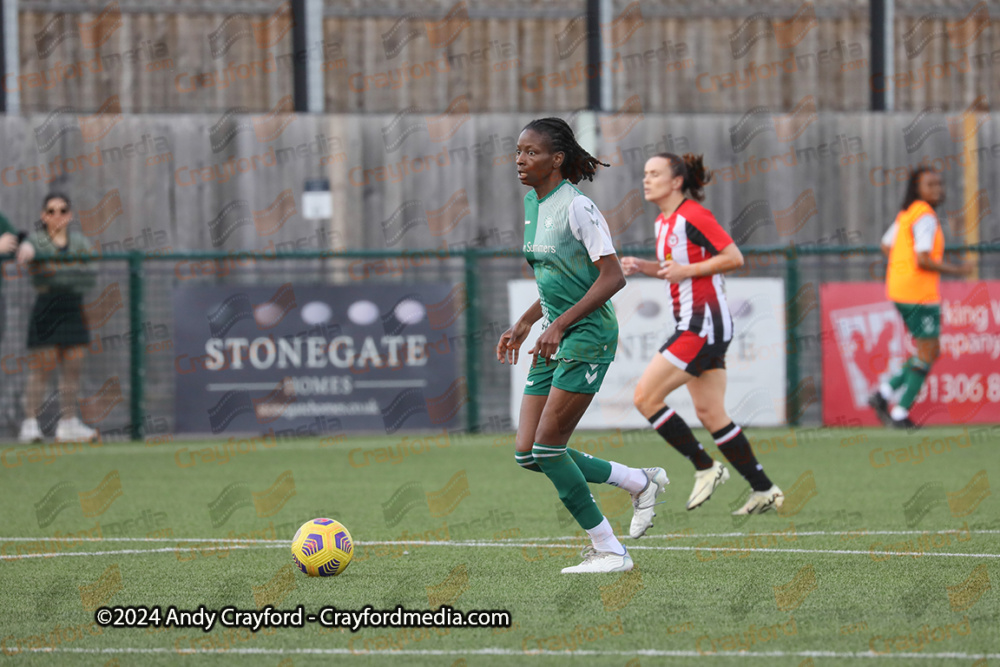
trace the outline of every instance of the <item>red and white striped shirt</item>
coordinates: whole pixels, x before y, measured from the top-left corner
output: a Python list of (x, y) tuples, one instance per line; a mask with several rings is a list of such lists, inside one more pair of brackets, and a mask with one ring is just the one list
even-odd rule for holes
[[(726, 231), (720, 226), (710, 211), (695, 201), (686, 198), (669, 217), (658, 216), (655, 223), (657, 257), (661, 262), (667, 259), (683, 264), (696, 264), (718, 254), (733, 241)], [(678, 330), (687, 330), (707, 339), (708, 344), (731, 341), (733, 334), (733, 322), (726, 298), (724, 277), (720, 274), (690, 278), (678, 283), (668, 283), (673, 305), (673, 312)]]

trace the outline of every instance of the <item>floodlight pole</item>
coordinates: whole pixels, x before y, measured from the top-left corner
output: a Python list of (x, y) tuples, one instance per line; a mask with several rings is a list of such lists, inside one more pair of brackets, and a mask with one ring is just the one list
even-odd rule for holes
[(894, 36), (893, 32), (894, 14), (894, 0), (870, 0), (870, 12), (871, 74), (870, 78), (871, 96), (871, 107), (873, 111), (892, 111), (894, 107), (894, 98), (892, 85), (894, 72)]
[(604, 85), (604, 73), (601, 66), (602, 49), (601, 30), (601, 16), (602, 0), (586, 0), (586, 35), (587, 109), (594, 111), (602, 111), (602, 89)]
[(323, 0), (291, 0), (291, 4), (294, 23), (292, 32), (293, 94), (295, 112), (322, 113), (324, 106), (324, 82), (322, 66), (325, 51), (323, 47)]

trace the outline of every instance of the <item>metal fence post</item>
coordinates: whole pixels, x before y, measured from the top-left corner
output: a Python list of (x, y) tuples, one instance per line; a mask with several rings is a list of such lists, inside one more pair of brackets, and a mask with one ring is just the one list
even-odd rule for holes
[(143, 390), (145, 357), (144, 352), (144, 341), (142, 320), (143, 282), (142, 272), (144, 255), (140, 252), (135, 251), (128, 254), (129, 284), (129, 316), (131, 333), (130, 352), (130, 378), (131, 390), (130, 395), (131, 439), (137, 441), (144, 439)]
[(476, 335), (478, 324), (478, 299), (477, 254), (474, 249), (470, 248), (464, 252), (465, 286), (465, 299), (466, 311), (465, 316), (466, 388), (468, 399), (466, 414), (467, 431), (472, 432), (479, 431), (479, 407), (478, 374), (479, 345)]
[(785, 293), (786, 341), (786, 419), (789, 425), (797, 426), (800, 418), (799, 409), (799, 394), (800, 372), (798, 342), (797, 337), (799, 318), (797, 298), (799, 287), (798, 254), (793, 243), (785, 249)]

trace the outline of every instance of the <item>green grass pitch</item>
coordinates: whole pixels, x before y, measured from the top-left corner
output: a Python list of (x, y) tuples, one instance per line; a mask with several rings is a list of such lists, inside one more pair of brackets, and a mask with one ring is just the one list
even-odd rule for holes
[[(748, 429), (760, 462), (788, 496), (783, 512), (736, 521), (729, 513), (748, 496), (748, 485), (736, 474), (707, 504), (690, 514), (683, 508), (693, 480), (690, 464), (650, 432), (579, 434), (574, 444), (585, 452), (635, 466), (664, 466), (671, 480), (650, 534), (639, 541), (625, 539), (638, 569), (627, 574), (561, 576), (560, 568), (577, 562), (584, 540), (543, 475), (522, 470), (514, 463), (510, 434), (459, 435), (427, 434), (254, 442), (231, 440), (29, 448), (5, 444), (0, 459), (2, 526), (0, 530), (0, 632), (5, 663), (16, 665), (486, 665), (929, 665), (988, 665), (1000, 660), (1000, 496), (990, 491), (1000, 480), (996, 428), (927, 429), (912, 435), (876, 429)], [(98, 606), (129, 605), (256, 609), (271, 603), (279, 609), (438, 608), (510, 610), (510, 629), (363, 629), (356, 633), (317, 626), (262, 631), (98, 628), (93, 621)], [(288, 543), (299, 524), (322, 515), (341, 520), (356, 540), (354, 560), (339, 578), (310, 578), (292, 569)], [(593, 485), (595, 497), (616, 528), (626, 533), (633, 509), (625, 491)]]

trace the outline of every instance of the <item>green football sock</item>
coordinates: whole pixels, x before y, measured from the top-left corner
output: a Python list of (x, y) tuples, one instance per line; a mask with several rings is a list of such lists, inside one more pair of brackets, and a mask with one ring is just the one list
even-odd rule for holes
[(572, 458), (583, 474), (587, 482), (592, 483), (607, 483), (611, 475), (612, 467), (609, 462), (578, 451), (571, 448), (567, 448), (567, 452)]
[[(565, 449), (580, 469), (588, 483), (607, 483), (611, 475), (612, 468), (610, 463), (574, 449), (569, 448)], [(537, 472), (543, 472), (534, 459), (532, 452), (515, 452), (515, 458), (518, 464), (525, 469)]]
[(907, 374), (912, 365), (913, 359), (912, 357), (907, 359), (903, 365), (887, 382), (894, 392), (900, 389), (906, 381)]
[(909, 369), (906, 374), (905, 389), (899, 401), (898, 405), (904, 409), (909, 410), (919, 393), (928, 373), (930, 368), (928, 364), (917, 358), (913, 358)]
[(589, 530), (599, 525), (604, 518), (596, 504), (581, 470), (567, 451), (565, 446), (557, 447), (534, 443), (532, 453), (536, 463), (555, 486), (561, 501), (584, 530)]
[(531, 451), (525, 452), (521, 452), (515, 451), (515, 460), (522, 468), (541, 473), (541, 469), (534, 460)]

